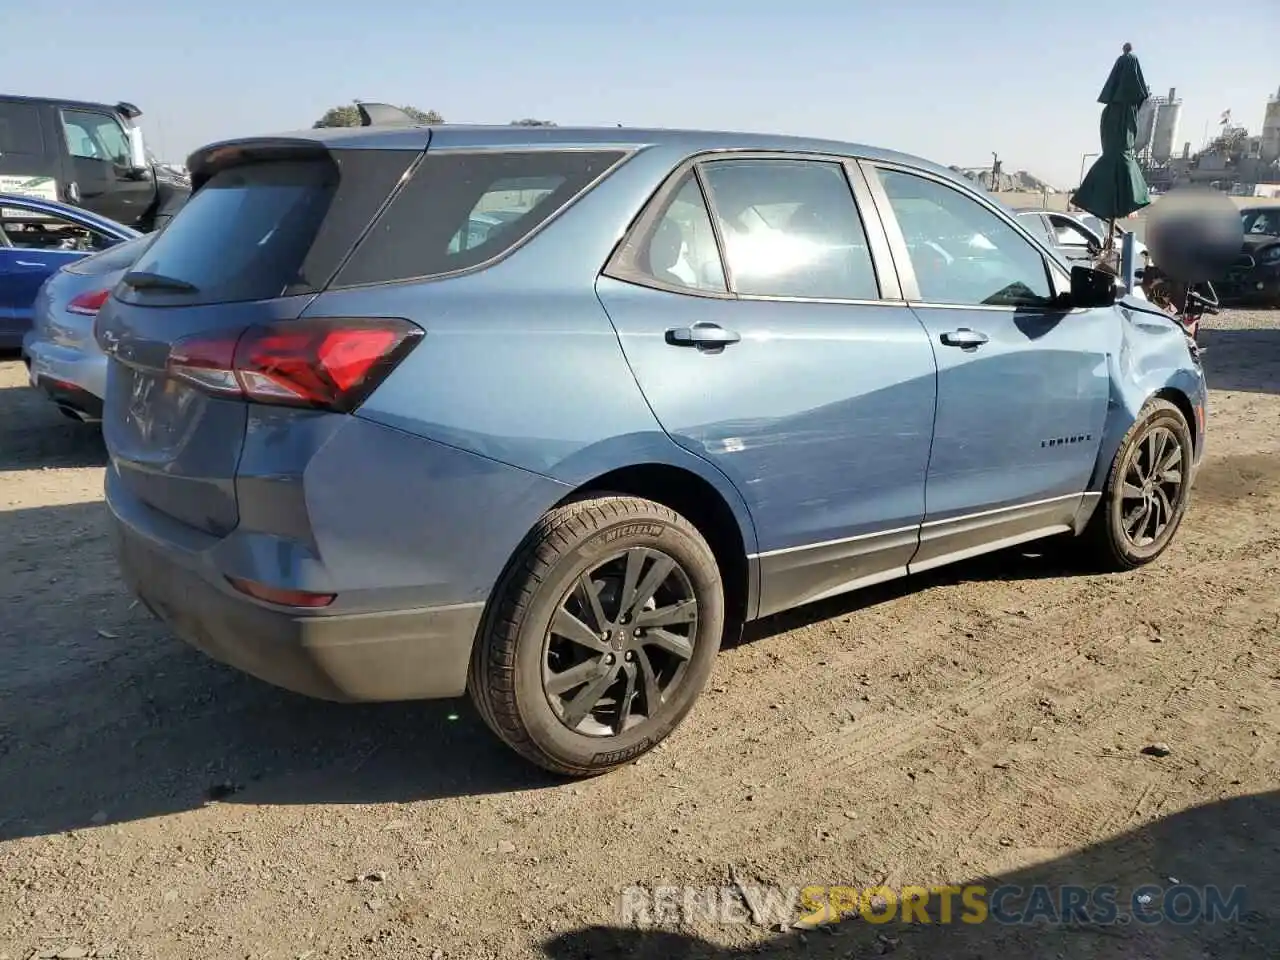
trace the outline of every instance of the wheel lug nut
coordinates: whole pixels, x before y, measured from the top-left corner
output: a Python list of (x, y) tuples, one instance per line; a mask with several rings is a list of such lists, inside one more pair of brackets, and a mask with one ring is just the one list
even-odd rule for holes
[(625, 656), (626, 661), (633, 661), (634, 655), (632, 652), (628, 651)]
[(639, 637), (643, 635), (643, 630), (639, 628), (635, 629), (633, 634), (635, 637)]
[(614, 656), (611, 654), (607, 654), (604, 659), (606, 665), (612, 665), (614, 662)]

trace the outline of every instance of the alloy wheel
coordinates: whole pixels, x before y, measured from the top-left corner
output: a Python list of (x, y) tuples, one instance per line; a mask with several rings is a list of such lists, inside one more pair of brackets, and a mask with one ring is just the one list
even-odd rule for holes
[(1125, 469), (1121, 497), (1120, 525), (1124, 536), (1135, 549), (1146, 550), (1159, 543), (1170, 529), (1185, 494), (1186, 466), (1183, 447), (1173, 430), (1163, 425), (1154, 425), (1134, 447)]
[(558, 603), (545, 636), (542, 669), (544, 691), (555, 715), (571, 730), (589, 736), (613, 737), (654, 719), (670, 700), (683, 680), (694, 650), (699, 610), (690, 578), (675, 559), (652, 547), (630, 547), (591, 565), (576, 578)]

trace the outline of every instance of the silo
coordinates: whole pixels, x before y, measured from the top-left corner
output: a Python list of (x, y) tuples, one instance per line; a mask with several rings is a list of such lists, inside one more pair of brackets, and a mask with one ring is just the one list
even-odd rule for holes
[(1149, 97), (1139, 109), (1137, 116), (1137, 130), (1135, 144), (1136, 153), (1142, 154), (1150, 144), (1153, 132), (1158, 106), (1162, 98), (1154, 97)]
[(1176, 98), (1176, 89), (1171, 88), (1167, 101), (1161, 104), (1156, 113), (1151, 143), (1151, 157), (1157, 163), (1167, 163), (1172, 156), (1178, 132), (1182, 102)]
[(1280, 158), (1280, 91), (1275, 95), (1269, 98), (1265, 108), (1261, 138), (1260, 155), (1263, 162), (1268, 164)]

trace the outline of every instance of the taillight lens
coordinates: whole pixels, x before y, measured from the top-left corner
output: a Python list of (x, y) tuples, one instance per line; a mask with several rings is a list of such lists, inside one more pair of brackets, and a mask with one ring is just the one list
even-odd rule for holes
[(78, 295), (70, 301), (66, 307), (68, 313), (87, 316), (95, 316), (109, 297), (111, 289), (105, 288), (100, 290), (85, 292)]
[(421, 328), (401, 319), (325, 319), (285, 321), (184, 338), (171, 346), (167, 373), (217, 395), (243, 398), (265, 404), (297, 406), (344, 412), (352, 411), (392, 371), (423, 335)]
[(233, 587), (241, 592), (260, 600), (283, 606), (317, 608), (328, 606), (335, 600), (336, 594), (277, 588), (242, 578), (227, 577)]

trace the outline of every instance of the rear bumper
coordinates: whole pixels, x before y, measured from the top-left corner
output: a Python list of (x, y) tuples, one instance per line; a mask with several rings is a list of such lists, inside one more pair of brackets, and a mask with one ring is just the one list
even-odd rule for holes
[(107, 357), (97, 350), (87, 352), (38, 338), (34, 331), (27, 334), (21, 346), (29, 367), (33, 386), (43, 390), (56, 400), (60, 399), (50, 385), (61, 385), (65, 393), (69, 388), (75, 400), (84, 401), (93, 408), (95, 418), (100, 418), (107, 374)]
[(145, 505), (122, 503), (129, 495), (112, 497), (109, 483), (108, 496), (118, 560), (127, 586), (182, 639), (212, 658), (272, 684), (315, 698), (344, 702), (395, 701), (463, 696), (472, 646), (483, 612), (482, 603), (349, 615), (300, 615), (285, 608), (272, 608), (243, 596), (206, 568), (202, 558), (152, 537), (130, 512), (150, 510)]

